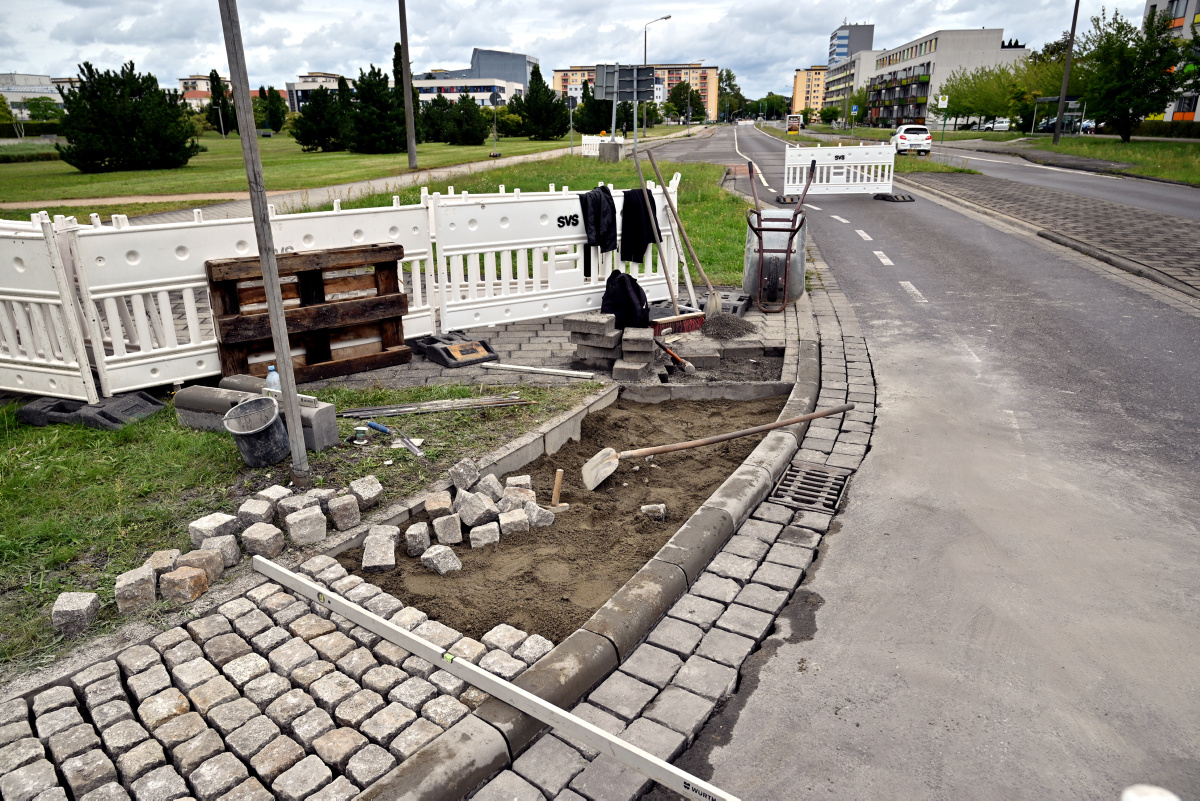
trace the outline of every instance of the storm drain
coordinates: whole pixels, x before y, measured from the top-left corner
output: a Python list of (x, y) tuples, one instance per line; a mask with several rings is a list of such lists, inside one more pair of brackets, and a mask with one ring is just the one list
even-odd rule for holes
[(845, 469), (808, 462), (799, 461), (790, 463), (767, 501), (799, 510), (811, 510), (831, 514), (835, 512), (852, 470)]

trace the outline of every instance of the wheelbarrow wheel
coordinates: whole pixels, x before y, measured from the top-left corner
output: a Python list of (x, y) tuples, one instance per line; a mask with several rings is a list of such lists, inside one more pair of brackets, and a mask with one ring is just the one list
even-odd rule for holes
[(777, 301), (780, 277), (778, 259), (772, 258), (768, 260), (767, 269), (767, 300), (772, 303)]

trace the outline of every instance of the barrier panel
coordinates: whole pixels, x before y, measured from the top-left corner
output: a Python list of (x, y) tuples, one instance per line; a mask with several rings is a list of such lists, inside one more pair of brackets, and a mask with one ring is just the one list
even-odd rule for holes
[(0, 388), (18, 392), (96, 402), (98, 397), (79, 321), (71, 283), (50, 223), (46, 219), (39, 230), (29, 223), (20, 228), (0, 228)]
[(818, 145), (814, 147), (787, 146), (785, 157), (784, 195), (799, 195), (804, 189), (812, 161), (816, 159), (816, 169), (809, 195), (869, 193), (891, 193), (895, 150), (889, 145), (878, 146), (824, 147)]
[(581, 148), (582, 155), (587, 156), (598, 157), (599, 153), (599, 143), (606, 142), (612, 141), (618, 144), (624, 145), (625, 141), (624, 137), (616, 137), (611, 140), (608, 136), (582, 135), (581, 140), (582, 143)]

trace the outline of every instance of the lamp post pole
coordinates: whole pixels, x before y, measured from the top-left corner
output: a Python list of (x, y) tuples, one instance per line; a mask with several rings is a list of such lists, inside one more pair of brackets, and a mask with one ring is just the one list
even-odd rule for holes
[(404, 101), (406, 124), (408, 160), (409, 169), (416, 169), (418, 165), (417, 158), (415, 125), (413, 103), (410, 90), (412, 85), (411, 74), (410, 55), (405, 0), (399, 0), (399, 15), (401, 32), (401, 47), (402, 79), (404, 85), (401, 91)]
[[(671, 15), (667, 15), (651, 21), (644, 25), (644, 53), (643, 66), (648, 66), (648, 26), (654, 22), (667, 20), (671, 19)], [(647, 127), (647, 119), (648, 105), (643, 107), (643, 132)], [(636, 113), (636, 78), (634, 83), (635, 91), (635, 115)]]
[(1057, 145), (1061, 136), (1063, 116), (1065, 111), (1066, 97), (1073, 54), (1073, 49), (1079, 6), (1079, 0), (1075, 0), (1074, 9), (1066, 56), (1063, 81), (1059, 98), (1057, 116), (1054, 130), (1053, 143)]

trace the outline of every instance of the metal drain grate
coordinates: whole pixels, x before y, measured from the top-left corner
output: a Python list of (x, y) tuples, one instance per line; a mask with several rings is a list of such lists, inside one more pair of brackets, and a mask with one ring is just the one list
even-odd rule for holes
[(789, 465), (767, 501), (799, 510), (812, 510), (832, 514), (836, 509), (846, 486), (851, 470), (806, 462), (794, 462)]

